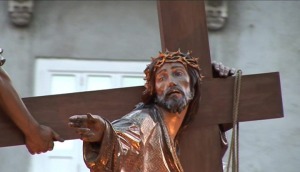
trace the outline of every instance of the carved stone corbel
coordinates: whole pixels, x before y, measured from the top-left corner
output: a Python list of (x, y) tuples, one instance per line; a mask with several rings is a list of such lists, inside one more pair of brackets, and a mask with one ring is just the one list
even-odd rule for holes
[(207, 26), (209, 30), (218, 30), (222, 29), (225, 25), (228, 17), (228, 2), (224, 0), (206, 0), (205, 3), (206, 16), (207, 22)]
[(32, 0), (9, 0), (8, 3), (8, 12), (11, 23), (15, 25), (15, 26), (24, 27), (29, 25), (33, 17), (33, 13), (34, 1)]

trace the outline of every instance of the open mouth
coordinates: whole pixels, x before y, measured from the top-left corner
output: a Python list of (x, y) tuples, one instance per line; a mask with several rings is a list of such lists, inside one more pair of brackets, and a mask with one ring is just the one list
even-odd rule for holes
[(176, 89), (172, 90), (170, 90), (167, 94), (167, 96), (169, 96), (173, 94), (182, 94), (181, 91), (180, 91)]

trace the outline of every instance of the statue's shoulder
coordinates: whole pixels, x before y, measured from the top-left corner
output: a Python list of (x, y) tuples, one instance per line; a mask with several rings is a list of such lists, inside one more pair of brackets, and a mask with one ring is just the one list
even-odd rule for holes
[(125, 119), (131, 120), (132, 121), (136, 123), (141, 123), (145, 120), (149, 120), (149, 119), (151, 120), (152, 119), (152, 115), (151, 108), (147, 107), (143, 107), (145, 108), (137, 109), (136, 109), (132, 111), (123, 117)]
[(137, 108), (132, 111), (121, 118), (113, 122), (112, 124), (114, 127), (123, 126), (129, 126), (134, 125), (140, 127), (146, 124), (152, 126), (150, 125), (155, 125), (156, 121), (153, 117), (153, 111), (151, 107), (144, 107), (142, 108)]

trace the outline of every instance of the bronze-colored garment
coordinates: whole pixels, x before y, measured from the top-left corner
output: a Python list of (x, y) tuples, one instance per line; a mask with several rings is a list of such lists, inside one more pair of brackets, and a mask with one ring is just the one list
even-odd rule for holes
[(151, 107), (138, 110), (135, 110), (118, 120), (113, 122), (112, 125), (106, 122), (106, 130), (101, 143), (94, 143), (84, 142), (83, 149), (84, 147), (84, 158), (86, 165), (90, 168), (91, 172), (168, 172), (183, 172), (182, 168), (176, 153), (173, 141), (170, 138), (165, 125), (156, 107)]

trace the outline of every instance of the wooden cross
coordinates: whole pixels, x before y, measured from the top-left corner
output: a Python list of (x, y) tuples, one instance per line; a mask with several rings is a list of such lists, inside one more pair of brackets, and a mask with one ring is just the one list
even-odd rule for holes
[[(205, 16), (204, 5), (203, 1), (182, 1), (158, 1), (158, 8), (162, 45), (162, 49), (168, 48), (169, 50), (174, 51), (180, 48), (183, 52), (189, 50), (193, 51), (193, 56), (200, 57), (200, 64), (205, 77), (202, 86), (202, 96), (199, 111), (193, 121), (180, 138), (180, 159), (184, 169), (188, 172), (202, 171), (217, 172), (222, 171), (221, 145), (218, 125), (221, 124), (231, 123), (232, 119), (233, 83), (234, 78), (232, 77), (225, 79), (216, 79), (212, 78), (211, 64)], [(116, 119), (131, 111), (139, 101), (144, 87), (136, 87), (106, 90), (38, 97), (26, 98), (23, 99), (26, 105), (34, 117), (41, 123), (50, 126), (60, 134), (64, 139), (77, 139), (78, 135), (71, 129), (67, 125), (69, 116), (76, 114), (85, 114), (89, 112), (94, 114), (98, 114), (110, 120)], [(276, 118), (283, 117), (283, 112), (279, 76), (278, 72), (263, 74), (243, 76), (241, 91), (239, 121), (245, 121)], [(0, 147), (24, 144), (24, 139), (22, 134), (10, 120), (0, 112)]]

